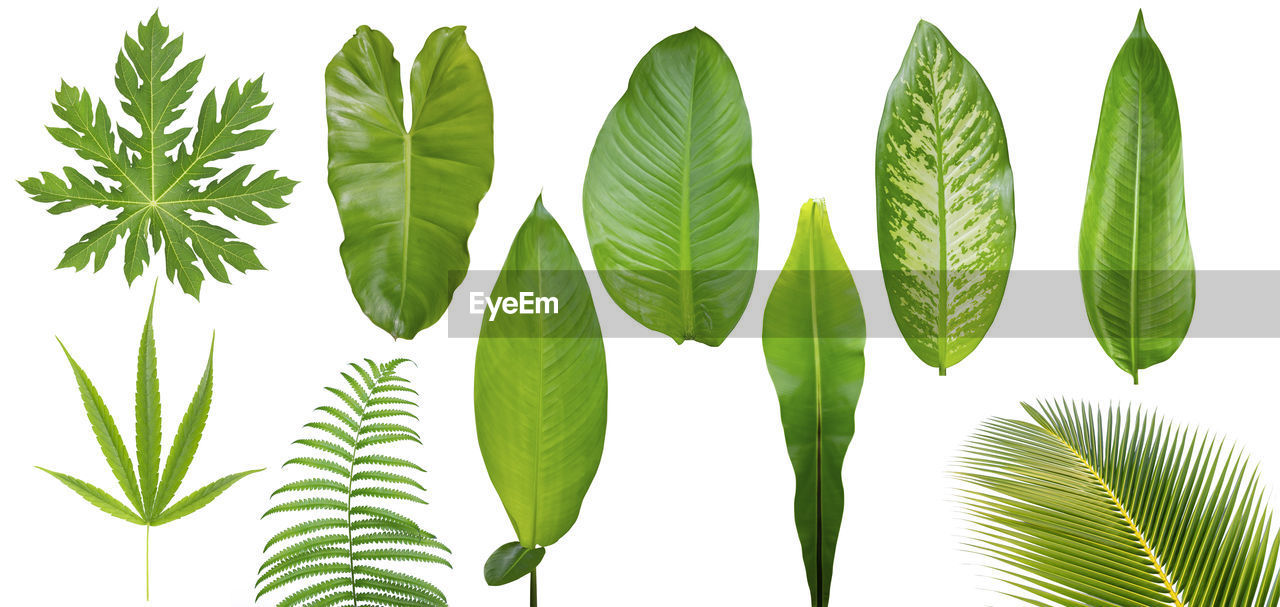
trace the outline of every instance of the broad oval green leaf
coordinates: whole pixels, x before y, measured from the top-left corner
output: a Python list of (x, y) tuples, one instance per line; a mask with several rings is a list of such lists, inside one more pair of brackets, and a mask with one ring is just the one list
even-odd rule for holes
[(855, 281), (833, 237), (824, 201), (810, 201), (802, 208), (793, 247), (765, 307), (762, 338), (767, 366), (778, 395), (785, 438), (796, 478), (794, 510), (813, 606), (828, 606), (832, 567), (844, 504), (841, 467), (855, 429), (854, 416), (864, 377), (865, 320)]
[(1159, 49), (1148, 34), (1140, 11), (1135, 27), (1116, 58), (1107, 81), (1090, 172), (1079, 242), (1079, 261), (1085, 305), (1091, 328), (1105, 352), (1138, 383), (1138, 371), (1169, 359), (1188, 332), (1195, 305), (1195, 274), (1185, 209), (1180, 119), (1171, 75)]
[(644, 326), (672, 337), (678, 344), (689, 338), (712, 346), (722, 343), (743, 314), (753, 287), (757, 262), (759, 207), (751, 156), (751, 133), (747, 110), (734, 67), (718, 43), (700, 30), (694, 29), (661, 40), (639, 61), (626, 91), (604, 121), (591, 155), (583, 189), (584, 217), (594, 260), (606, 290), (621, 309)]
[(505, 544), (494, 551), (486, 561), (484, 568), (484, 575), (487, 584), (491, 586), (505, 585), (517, 580), (533, 571), (545, 556), (546, 549), (541, 547), (534, 549), (526, 548), (517, 541)]
[(877, 142), (876, 165), (877, 213), (880, 258), (892, 311), (909, 348), (924, 362), (939, 369), (941, 375), (973, 351), (991, 326), (1003, 297), (1013, 254), (1015, 227), (1013, 178), (1003, 125), (996, 104), (978, 72), (933, 25), (921, 20), (887, 96)]
[(352, 290), (363, 311), (375, 324), (397, 338), (411, 338), (440, 319), (469, 267), (468, 239), (477, 218), (479, 203), (490, 187), (493, 170), (493, 106), (481, 63), (466, 41), (464, 26), (438, 29), (429, 36), (410, 72), (411, 120), (405, 125), (400, 67), (390, 42), (379, 32), (362, 25), (330, 63), (326, 71), (329, 161), (329, 182), (342, 221), (344, 237), (340, 252)]
[(503, 314), (483, 321), (477, 346), (474, 397), (479, 446), (491, 480), (502, 501), (522, 546), (530, 549), (553, 544), (568, 531), (577, 518), (583, 500), (600, 463), (605, 433), (607, 388), (604, 343), (588, 284), (570, 242), (539, 199), (517, 234), (490, 298), (520, 297), (522, 293), (557, 299), (557, 310), (534, 314)]

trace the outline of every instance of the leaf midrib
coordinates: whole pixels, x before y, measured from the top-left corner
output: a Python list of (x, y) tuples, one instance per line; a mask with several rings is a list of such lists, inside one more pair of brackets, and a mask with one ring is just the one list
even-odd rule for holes
[(1175, 607), (1186, 607), (1175, 588), (1160, 559), (1143, 534), (1137, 524), (1132, 518), (1123, 503), (1111, 488), (1108, 482), (1101, 476), (1090, 462), (1073, 446), (1055, 431), (1045, 427), (1046, 432), (1052, 436), (1071, 452), (1105, 491), (1109, 499), (1119, 512), (1156, 572), (1170, 597), (1174, 602)]
[(680, 255), (679, 276), (682, 312), (684, 323), (684, 335), (685, 339), (694, 338), (693, 300), (691, 236), (691, 202), (690, 195), (692, 164), (693, 117), (696, 94), (697, 72), (701, 48), (698, 44), (694, 49), (693, 65), (691, 71), (689, 101), (685, 118), (682, 157), (683, 168), (681, 186), (680, 215), (680, 234), (679, 249)]
[(936, 321), (938, 331), (936, 345), (939, 373), (945, 376), (947, 365), (948, 303), (949, 293), (947, 273), (948, 267), (947, 242), (947, 212), (945, 170), (943, 166), (945, 159), (943, 148), (943, 134), (938, 100), (940, 89), (937, 79), (936, 66), (930, 65), (931, 98), (930, 102), (933, 120), (937, 207), (939, 244), (938, 249), (938, 290), (939, 294)]
[(815, 545), (815, 605), (824, 605), (823, 596), (823, 524), (822, 501), (822, 446), (823, 428), (822, 367), (820, 350), (818, 313), (814, 238), (816, 230), (816, 220), (811, 214), (808, 250), (809, 262), (809, 279), (811, 326), (813, 338), (814, 371), (815, 385), (815, 414), (816, 418), (815, 435), (815, 485), (816, 537), (818, 541)]
[(1137, 384), (1139, 367), (1137, 344), (1139, 336), (1137, 291), (1139, 223), (1141, 187), (1142, 137), (1142, 66), (1139, 62), (1135, 67), (1136, 85), (1136, 120), (1137, 126), (1135, 152), (1134, 179), (1134, 188), (1130, 258), (1129, 321), (1129, 341), (1131, 372), (1135, 384)]

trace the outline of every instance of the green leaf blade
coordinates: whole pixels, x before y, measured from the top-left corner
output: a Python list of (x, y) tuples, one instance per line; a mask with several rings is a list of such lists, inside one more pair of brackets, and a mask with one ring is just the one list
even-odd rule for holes
[(162, 424), (155, 338), (153, 324), (155, 294), (154, 289), (139, 347), (136, 386), (135, 437), (144, 516), (150, 518), (155, 511), (155, 503), (159, 479), (159, 469), (161, 456)]
[(147, 524), (139, 516), (122, 503), (103, 490), (89, 483), (71, 476), (43, 468), (38, 467), (38, 469), (54, 477), (71, 489), (90, 503), (108, 514), (134, 524), (141, 525)]
[(865, 319), (856, 285), (831, 231), (825, 203), (811, 200), (802, 207), (793, 246), (765, 307), (762, 341), (767, 365), (778, 395), (785, 438), (796, 479), (794, 514), (813, 605), (825, 607), (829, 602), (833, 564), (844, 504), (841, 468), (854, 432), (854, 415), (864, 376)]
[(484, 568), (484, 577), (487, 584), (491, 586), (503, 585), (516, 581), (533, 571), (545, 556), (545, 548), (530, 549), (523, 546), (518, 541), (505, 544), (494, 551), (486, 561)]
[(153, 525), (160, 525), (177, 520), (198, 510), (207, 505), (238, 481), (249, 475), (262, 471), (264, 469), (255, 469), (228, 475), (194, 491), (189, 495), (175, 503), (166, 509), (154, 520)]
[(369, 320), (396, 338), (410, 338), (436, 322), (443, 314), (469, 266), (468, 239), (476, 221), (480, 201), (489, 189), (493, 171), (493, 107), (481, 62), (466, 41), (465, 27), (440, 28), (431, 34), (413, 64), (410, 76), (412, 119), (407, 128), (404, 123), (400, 67), (390, 42), (378, 31), (362, 26), (330, 63), (326, 75), (329, 139), (329, 184), (339, 209), (345, 236), (340, 251), (353, 293)]
[(71, 367), (78, 386), (85, 411), (100, 448), (113, 474), (128, 500), (139, 514), (145, 512), (136, 474), (132, 460), (110, 412), (87, 375), (71, 356), (64, 345), (63, 350)]
[(639, 62), (624, 93), (606, 119), (595, 142), (583, 186), (583, 208), (592, 254), (604, 286), (618, 306), (645, 327), (672, 337), (678, 344), (689, 338), (715, 347), (733, 330), (744, 311), (753, 288), (757, 258), (759, 222), (758, 198), (751, 158), (751, 129), (745, 103), (734, 67), (717, 41), (695, 28), (667, 38), (655, 45)]
[(881, 264), (893, 314), (912, 352), (942, 374), (973, 351), (991, 326), (1003, 297), (1012, 258), (1015, 232), (1013, 179), (1003, 125), (993, 98), (976, 70), (933, 25), (921, 20), (888, 94), (877, 140), (876, 172), (878, 233)]
[(1079, 242), (1079, 261), (1085, 306), (1090, 324), (1105, 353), (1137, 382), (1138, 371), (1167, 360), (1179, 347), (1189, 328), (1195, 305), (1195, 274), (1186, 216), (1180, 119), (1170, 71), (1139, 14), (1135, 28), (1116, 58), (1107, 81), (1093, 155)]
[(522, 545), (531, 549), (552, 544), (565, 534), (577, 519), (583, 500), (600, 463), (606, 423), (607, 382), (604, 345), (589, 287), (570, 242), (539, 200), (517, 234), (490, 297), (515, 297), (524, 291), (559, 300), (559, 312), (527, 315), (504, 315), (483, 323), (477, 347), (475, 382), (475, 413), (480, 450), (491, 480), (500, 497)]
[(209, 416), (212, 397), (213, 345), (211, 340), (210, 351), (204, 372), (186, 412), (181, 421), (168, 454), (162, 476), (158, 487), (154, 510), (164, 511), (176, 494), (193, 460)]

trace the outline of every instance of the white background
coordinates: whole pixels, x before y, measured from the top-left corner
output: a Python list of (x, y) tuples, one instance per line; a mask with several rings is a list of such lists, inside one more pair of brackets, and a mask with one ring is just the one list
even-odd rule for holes
[[(872, 147), (886, 92), (919, 17), (931, 19), (981, 72), (1002, 112), (1015, 173), (1019, 227), (1014, 269), (1071, 269), (1103, 84), (1139, 7), (1125, 2), (941, 2), (819, 3), (791, 0), (749, 8), (743, 2), (307, 2), (222, 1), (215, 3), (160, 2), (162, 19), (186, 38), (186, 58), (208, 56), (196, 94), (265, 72), (276, 133), (266, 147), (242, 158), (302, 181), (273, 227), (233, 226), (257, 250), (270, 271), (234, 276), (233, 287), (207, 281), (200, 303), (161, 279), (156, 318), (167, 443), (198, 380), (212, 330), (218, 330), (212, 415), (185, 490), (241, 468), (266, 467), (196, 514), (152, 533), (153, 605), (190, 607), (250, 605), (262, 543), (282, 522), (257, 520), (274, 488), (295, 474), (278, 468), (343, 364), (362, 357), (411, 356), (423, 402), (425, 446), (414, 456), (427, 466), (432, 503), (419, 518), (453, 548), (455, 568), (422, 570), (458, 605), (520, 605), (528, 583), (488, 589), (480, 570), (491, 549), (515, 538), (476, 448), (471, 399), (475, 341), (448, 338), (445, 320), (408, 342), (395, 342), (365, 319), (351, 297), (338, 254), (342, 230), (326, 182), (323, 69), (358, 24), (382, 29), (407, 64), (433, 28), (463, 23), (485, 67), (496, 107), (496, 173), (471, 239), (472, 269), (498, 270), (514, 233), (540, 190), (588, 268), (591, 264), (579, 203), (583, 173), (597, 131), (640, 57), (661, 38), (696, 25), (717, 38), (736, 65), (752, 120), (761, 214), (760, 268), (778, 269), (790, 247), (798, 207), (808, 196), (826, 196), (838, 240), (854, 269), (876, 269)], [(803, 605), (809, 600), (791, 514), (793, 479), (758, 339), (730, 339), (717, 349), (656, 336), (608, 341), (609, 425), (603, 463), (576, 525), (538, 568), (544, 605)], [(1139, 388), (1089, 339), (989, 339), (944, 378), (917, 360), (898, 338), (870, 341), (856, 436), (844, 467), (847, 503), (834, 574), (832, 605), (1008, 605), (985, 568), (962, 548), (963, 526), (949, 470), (959, 444), (985, 416), (1020, 416), (1019, 400), (1059, 397), (1142, 403), (1241, 441), (1263, 463), (1266, 484), (1280, 488), (1280, 442), (1275, 440), (1274, 341), (1189, 339), (1171, 360), (1143, 373)], [(54, 337), (61, 337), (94, 379), (132, 445), (133, 372), (139, 330), (158, 265), (126, 289), (117, 250), (101, 274), (52, 271), (64, 248), (105, 217), (91, 210), (53, 218), (11, 181), (1, 187), (4, 330), (0, 361), (5, 600), (12, 605), (140, 605), (144, 530), (100, 513), (32, 466), (52, 467), (114, 489)], [(1217, 3), (1150, 2), (1144, 7), (1148, 27), (1170, 64), (1181, 107), (1192, 244), (1199, 269), (1276, 269), (1274, 227), (1280, 219), (1274, 186), (1280, 130), (1273, 4)], [(54, 119), (49, 104), (61, 78), (88, 89), (120, 116), (111, 77), (121, 38), (156, 7), (149, 2), (15, 2), (6, 4), (0, 167), (13, 180), (81, 161), (43, 131)]]

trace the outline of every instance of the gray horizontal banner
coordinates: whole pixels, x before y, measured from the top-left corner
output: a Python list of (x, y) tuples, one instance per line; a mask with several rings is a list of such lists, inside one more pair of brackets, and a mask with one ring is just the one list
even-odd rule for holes
[[(1194, 280), (1195, 306), (1188, 338), (1280, 338), (1280, 316), (1275, 311), (1280, 298), (1280, 271), (1142, 271), (1138, 272), (1090, 272), (1090, 281), (1126, 285), (1148, 285), (1162, 288)], [(1093, 338), (1086, 312), (1082, 292), (1082, 273), (1074, 270), (1007, 271), (1007, 290), (986, 338)], [(447, 319), (449, 337), (476, 338), (482, 323), (509, 316), (567, 313), (580, 305), (558, 300), (556, 292), (539, 292), (538, 285), (550, 289), (576, 281), (576, 272), (514, 272), (507, 275), (508, 297), (500, 300), (491, 293), (500, 273), (496, 271), (470, 271), (453, 296)], [(903, 335), (892, 314), (883, 271), (859, 271), (853, 273), (866, 318), (866, 336), (873, 338), (925, 338), (929, 335)], [(598, 272), (585, 272), (604, 338), (669, 338), (647, 328), (622, 311), (607, 294)], [(729, 338), (760, 338), (765, 304), (781, 271), (752, 272), (754, 285), (745, 311)], [(666, 284), (676, 273), (619, 272), (607, 278), (618, 284)], [(948, 274), (948, 285), (968, 285), (973, 288), (956, 290), (973, 293), (989, 280), (997, 283), (1003, 275)], [(938, 272), (914, 272), (903, 275), (902, 280), (919, 284), (936, 284), (942, 277)], [(714, 280), (721, 284), (737, 283), (732, 272), (700, 273), (697, 280)], [(1165, 306), (1176, 306), (1174, 295), (1154, 301)], [(956, 293), (952, 308), (970, 305)], [(841, 277), (816, 277), (827, 285)], [(1163, 338), (1151, 327), (1144, 337)], [(1156, 328), (1159, 323), (1147, 318), (1141, 322)], [(1185, 293), (1184, 289), (1169, 289), (1173, 293)], [(647, 296), (654, 297), (654, 291), (644, 290)]]

